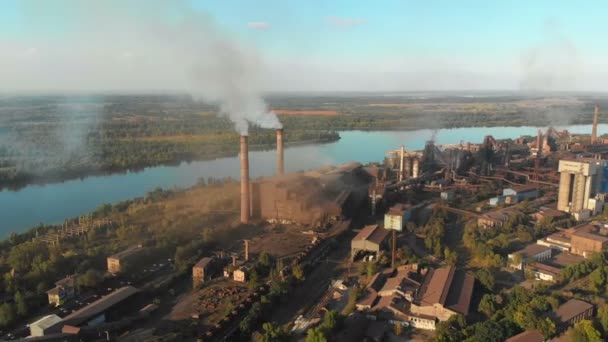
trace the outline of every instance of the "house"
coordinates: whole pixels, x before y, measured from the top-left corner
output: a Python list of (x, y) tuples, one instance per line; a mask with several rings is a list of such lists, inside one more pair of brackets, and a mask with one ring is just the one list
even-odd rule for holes
[(371, 252), (375, 253), (376, 257), (380, 254), (380, 252), (386, 248), (388, 244), (389, 230), (381, 228), (377, 225), (370, 225), (363, 228), (351, 241), (351, 258), (354, 259), (359, 252)]
[(544, 336), (538, 331), (536, 330), (529, 330), (513, 336), (505, 340), (505, 342), (544, 342), (545, 340)]
[(213, 262), (213, 259), (210, 257), (204, 257), (195, 264), (192, 269), (192, 277), (195, 282), (204, 282), (209, 276)]
[(48, 298), (49, 304), (56, 306), (62, 305), (66, 301), (74, 297), (75, 293), (75, 285), (76, 275), (72, 275), (67, 277), (56, 282), (54, 288), (47, 291)]
[(551, 248), (549, 247), (536, 244), (531, 244), (533, 245), (529, 245), (523, 249), (508, 255), (509, 265), (516, 269), (522, 270), (524, 265), (528, 263), (531, 260), (537, 261), (542, 261), (547, 260), (551, 258)]
[(248, 274), (249, 276), (251, 270), (251, 266), (246, 265), (240, 267), (233, 272), (233, 280), (239, 282), (246, 282), (248, 279)]
[(412, 209), (411, 205), (403, 204), (397, 204), (391, 207), (384, 217), (384, 227), (391, 230), (402, 231), (409, 220), (411, 220), (412, 214)]
[(466, 316), (469, 312), (475, 280), (475, 278), (463, 270), (458, 270), (452, 266), (445, 266), (428, 272), (415, 300), (411, 304), (410, 311), (414, 314), (435, 317), (440, 321), (447, 321), (452, 315), (461, 314)]
[(38, 320), (34, 322), (29, 324), (30, 332), (31, 337), (37, 337), (44, 336), (49, 334), (49, 328), (55, 325), (61, 321), (60, 317), (54, 314), (53, 314), (42, 317)]
[(582, 320), (588, 319), (592, 317), (594, 313), (594, 307), (592, 304), (576, 299), (571, 299), (563, 304), (555, 311), (555, 315), (558, 320), (558, 322), (562, 328), (566, 328), (573, 325), (578, 322)]
[(137, 245), (123, 251), (110, 256), (107, 259), (107, 264), (108, 272), (114, 274), (122, 272), (130, 265), (131, 265), (140, 259), (145, 249), (142, 245)]
[(574, 254), (581, 255), (587, 257), (596, 252), (600, 252), (606, 250), (608, 247), (608, 225), (602, 224), (595, 224), (591, 223), (579, 227), (571, 236), (571, 252)]
[(538, 262), (531, 265), (527, 265), (527, 269), (533, 272), (535, 279), (547, 281), (551, 282), (555, 282), (559, 280), (561, 272), (561, 269), (541, 262)]

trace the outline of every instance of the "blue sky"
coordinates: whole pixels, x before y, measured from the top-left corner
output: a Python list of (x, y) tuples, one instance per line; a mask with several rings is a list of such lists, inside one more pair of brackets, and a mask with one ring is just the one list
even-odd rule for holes
[[(151, 2), (124, 0), (121, 6), (112, 9), (134, 20), (152, 15), (170, 21), (186, 13), (202, 13), (213, 21), (216, 28), (231, 39), (254, 50), (268, 67), (265, 90), (390, 90), (475, 89), (608, 90), (602, 83), (608, 71), (606, 38), (608, 23), (605, 19), (608, 3), (597, 1), (380, 1), (285, 0), (281, 1), (190, 0), (175, 7), (146, 5)], [(5, 46), (40, 52), (43, 45), (69, 46), (75, 35), (94, 29), (73, 20), (82, 14), (83, 8), (74, 9), (74, 1), (64, 0), (5, 0), (0, 3), (0, 43), (6, 40)], [(19, 58), (0, 62), (0, 67), (10, 68)], [(112, 24), (114, 16), (109, 16), (102, 22)]]

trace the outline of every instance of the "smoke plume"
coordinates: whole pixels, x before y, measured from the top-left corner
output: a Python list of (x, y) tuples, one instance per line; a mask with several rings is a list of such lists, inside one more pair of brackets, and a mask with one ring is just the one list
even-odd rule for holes
[(115, 92), (125, 89), (139, 89), (143, 92), (161, 92), (172, 91), (187, 92), (220, 108), (220, 114), (230, 118), (239, 134), (247, 134), (250, 124), (268, 128), (281, 128), (277, 116), (269, 111), (262, 98), (265, 67), (255, 49), (217, 27), (212, 18), (192, 7), (188, 1), (135, 0), (131, 1), (107, 0), (80, 1), (76, 0), (61, 0), (46, 2), (32, 0), (20, 3), (25, 14), (23, 21), (29, 32), (17, 41), (5, 40), (0, 35), (0, 69), (8, 79), (17, 79), (19, 82), (4, 85), (6, 91), (67, 92), (87, 92), (103, 90)]

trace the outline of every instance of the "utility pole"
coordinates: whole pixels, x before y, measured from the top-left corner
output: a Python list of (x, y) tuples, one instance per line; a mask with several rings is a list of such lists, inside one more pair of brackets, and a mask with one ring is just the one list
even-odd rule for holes
[(396, 260), (396, 239), (397, 233), (396, 235), (396, 230), (393, 229), (392, 232), (392, 255), (391, 268), (395, 268)]

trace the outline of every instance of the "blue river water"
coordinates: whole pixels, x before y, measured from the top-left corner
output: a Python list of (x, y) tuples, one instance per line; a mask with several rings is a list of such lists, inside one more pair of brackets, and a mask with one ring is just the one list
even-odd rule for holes
[[(209, 178), (239, 177), (238, 156), (198, 162), (185, 163), (175, 166), (163, 166), (147, 168), (141, 171), (90, 177), (45, 185), (31, 185), (17, 191), (4, 190), (0, 192), (0, 239), (7, 237), (12, 232), (22, 232), (40, 223), (60, 223), (66, 218), (73, 217), (89, 212), (104, 203), (110, 203), (141, 196), (155, 188), (188, 187), (194, 185), (200, 177)], [(333, 143), (291, 147), (285, 149), (285, 167), (287, 171), (306, 170), (329, 164), (339, 164), (351, 161), (358, 161), (364, 163), (383, 160), (385, 151), (398, 148), (403, 145), (410, 150), (422, 149), (425, 143), (434, 133), (430, 130), (417, 130), (413, 131), (350, 131), (340, 132), (341, 139)], [(495, 127), (489, 128), (475, 127), (471, 128), (444, 129), (436, 132), (436, 141), (440, 144), (465, 142), (480, 143), (488, 133), (498, 139), (513, 138), (523, 135), (536, 135), (537, 127)], [(275, 174), (276, 150), (250, 152), (250, 170), (252, 179)], [(590, 125), (580, 125), (563, 127), (574, 133), (591, 133)], [(598, 130), (599, 135), (608, 132), (608, 125), (602, 124)]]

